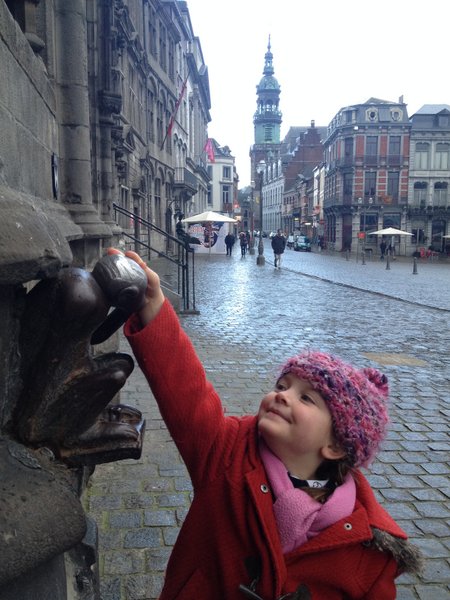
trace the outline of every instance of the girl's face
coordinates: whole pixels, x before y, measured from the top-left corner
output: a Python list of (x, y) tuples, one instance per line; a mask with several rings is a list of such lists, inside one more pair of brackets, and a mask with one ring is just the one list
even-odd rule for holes
[(268, 393), (262, 400), (258, 414), (258, 426), (260, 435), (271, 450), (284, 464), (291, 474), (304, 479), (313, 479), (318, 466), (326, 459), (331, 460), (341, 458), (346, 454), (336, 443), (333, 435), (331, 414), (322, 396), (312, 388), (308, 381), (297, 378), (294, 374), (288, 373), (279, 379), (274, 390)]

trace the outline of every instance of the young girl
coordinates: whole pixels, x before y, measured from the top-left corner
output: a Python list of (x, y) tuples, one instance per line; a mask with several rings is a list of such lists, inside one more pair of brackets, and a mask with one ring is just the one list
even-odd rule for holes
[(370, 462), (385, 434), (388, 419), (386, 405), (388, 388), (386, 378), (374, 369), (358, 370), (335, 357), (318, 352), (307, 352), (291, 358), (282, 367), (274, 389), (264, 397), (257, 416), (226, 417), (219, 397), (206, 378), (204, 369), (169, 302), (163, 296), (157, 274), (150, 270), (136, 253), (127, 252), (145, 270), (148, 279), (147, 304), (126, 323), (125, 334), (158, 402), (161, 413), (188, 469), (194, 488), (194, 498), (169, 560), (164, 587), (160, 600), (237, 600), (247, 598), (263, 600), (335, 600), (342, 599), (388, 600), (396, 598), (395, 579), (401, 572), (416, 572), (420, 565), (419, 553), (407, 542), (406, 535), (377, 502), (367, 481), (358, 468)]

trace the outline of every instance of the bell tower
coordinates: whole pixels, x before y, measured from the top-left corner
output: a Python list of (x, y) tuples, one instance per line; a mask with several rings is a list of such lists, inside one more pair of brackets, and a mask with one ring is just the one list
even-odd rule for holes
[(264, 63), (263, 76), (256, 87), (257, 97), (257, 108), (253, 118), (254, 128), (254, 143), (250, 151), (252, 180), (256, 180), (256, 167), (261, 160), (266, 160), (269, 152), (273, 155), (278, 155), (280, 147), (280, 130), (282, 119), (282, 114), (279, 108), (280, 86), (277, 80), (274, 76), (273, 57), (271, 50), (270, 34)]

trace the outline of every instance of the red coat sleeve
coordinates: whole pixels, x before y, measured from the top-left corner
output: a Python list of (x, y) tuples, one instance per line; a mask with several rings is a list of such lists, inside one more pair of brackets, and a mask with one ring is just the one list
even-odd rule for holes
[(143, 328), (139, 330), (139, 321), (135, 315), (126, 324), (124, 330), (140, 367), (145, 375), (158, 404), (162, 416), (185, 462), (195, 486), (206, 476), (214, 477), (214, 469), (220, 468), (219, 461), (226, 459), (227, 448), (231, 447), (230, 434), (238, 430), (238, 420), (231, 417), (225, 418), (221, 401), (210, 382), (190, 340), (181, 327), (177, 316), (167, 299), (156, 318)]

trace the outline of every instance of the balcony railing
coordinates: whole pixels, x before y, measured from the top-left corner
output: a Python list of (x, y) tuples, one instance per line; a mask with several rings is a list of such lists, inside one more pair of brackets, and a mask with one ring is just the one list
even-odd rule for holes
[(342, 206), (367, 207), (371, 207), (376, 210), (383, 206), (384, 208), (391, 207), (397, 207), (407, 205), (408, 201), (407, 196), (398, 196), (400, 195), (393, 196), (389, 195), (381, 196), (370, 196), (373, 201), (369, 201), (369, 197), (365, 195), (362, 199), (362, 203), (358, 201), (360, 200), (349, 194), (343, 194), (341, 195), (324, 199), (324, 207), (329, 208), (338, 206)]
[(195, 194), (198, 190), (198, 184), (196, 176), (187, 169), (183, 167), (176, 167), (174, 175), (174, 185), (178, 188), (182, 187), (187, 189), (190, 193)]
[(380, 166), (389, 167), (399, 167), (403, 165), (405, 160), (403, 156), (397, 155), (380, 155), (349, 156), (344, 157), (331, 162), (330, 165), (331, 168), (349, 168), (358, 165), (362, 165), (370, 167), (376, 167)]

